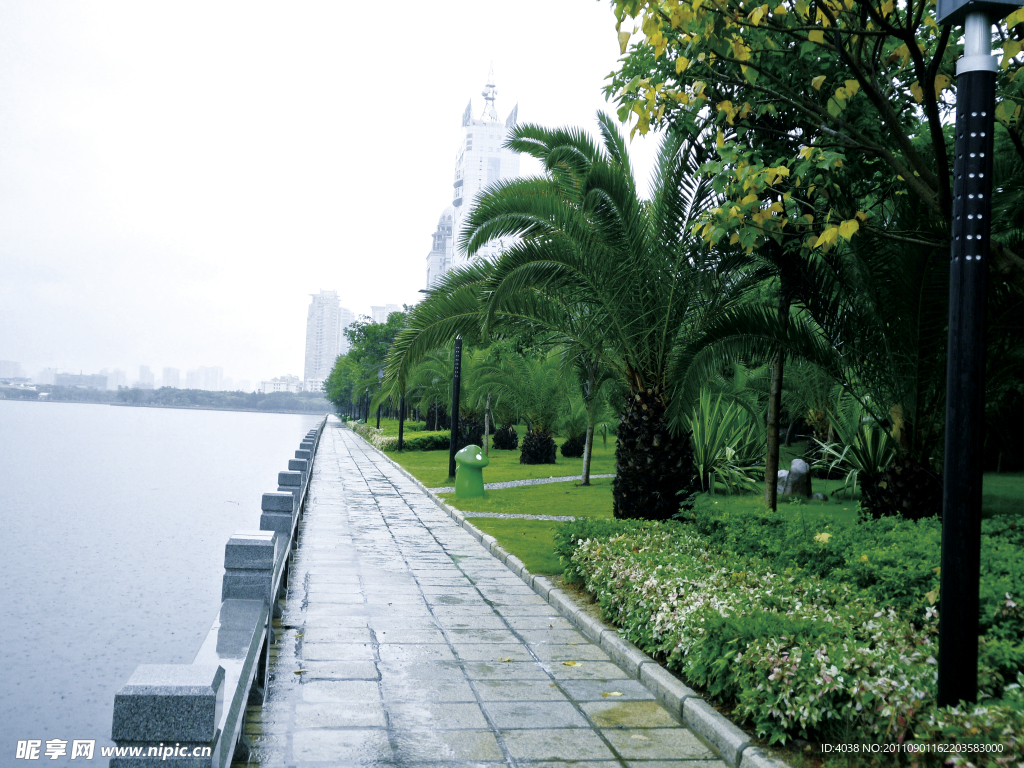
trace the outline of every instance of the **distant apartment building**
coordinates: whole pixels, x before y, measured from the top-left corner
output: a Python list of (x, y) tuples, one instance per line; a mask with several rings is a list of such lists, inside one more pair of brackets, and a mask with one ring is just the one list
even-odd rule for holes
[(401, 306), (394, 304), (387, 304), (383, 306), (371, 306), (371, 318), (374, 323), (386, 323), (391, 313), (396, 312), (401, 312), (402, 310)]
[(20, 379), (25, 378), (25, 373), (20, 363), (12, 361), (0, 360), (0, 379)]
[(120, 387), (127, 387), (127, 376), (126, 372), (120, 369), (115, 369), (111, 371), (107, 369), (102, 369), (99, 374), (106, 376), (107, 381), (106, 386), (107, 390), (116, 390)]
[(306, 340), (305, 344), (304, 387), (307, 391), (322, 391), (322, 385), (333, 369), (337, 357), (348, 352), (350, 344), (343, 331), (356, 320), (354, 314), (346, 308), (341, 307), (337, 292), (321, 290), (318, 294), (311, 294), (312, 299), (307, 312)]
[(147, 366), (144, 365), (139, 367), (139, 378), (135, 386), (140, 389), (155, 389), (155, 376), (151, 369)]
[(162, 370), (161, 383), (163, 387), (180, 388), (181, 380), (179, 369), (171, 367), (164, 367)]
[(261, 382), (261, 392), (265, 393), (282, 392), (299, 392), (303, 391), (303, 381), (296, 376), (292, 375), (284, 375), (286, 376), (277, 377), (270, 380)]
[(107, 376), (103, 374), (93, 374), (89, 375), (64, 373), (56, 373), (53, 382), (56, 386), (72, 387), (105, 390), (107, 387)]
[(223, 387), (223, 368), (219, 366), (209, 367), (202, 366), (193, 370), (186, 371), (186, 389), (197, 389), (213, 391), (220, 391)]

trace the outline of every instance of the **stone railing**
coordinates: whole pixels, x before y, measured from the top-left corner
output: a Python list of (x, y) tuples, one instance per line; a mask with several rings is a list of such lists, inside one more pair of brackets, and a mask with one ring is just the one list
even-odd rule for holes
[(273, 620), (281, 593), (286, 589), (290, 557), (295, 547), (299, 520), (305, 505), (313, 461), (326, 420), (306, 434), (287, 469), (278, 474), (278, 491), (263, 494), (260, 530), (234, 533), (226, 544), (221, 609), (191, 664), (139, 665), (115, 697), (111, 735), (120, 754), (110, 760), (110, 767), (160, 766), (227, 768), (234, 757), (242, 731), (247, 704), (262, 704), (267, 682), (269, 645), (274, 641)]

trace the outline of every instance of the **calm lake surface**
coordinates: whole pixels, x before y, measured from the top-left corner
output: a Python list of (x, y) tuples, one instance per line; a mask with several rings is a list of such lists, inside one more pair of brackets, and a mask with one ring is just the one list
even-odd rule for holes
[[(277, 472), (285, 469), (304, 434), (323, 416), (119, 407), (89, 404), (0, 401), (0, 544), (2, 593), (7, 601), (6, 641), (0, 664), (0, 766), (23, 764), (15, 758), (16, 740), (41, 739), (71, 740), (96, 739), (95, 764), (101, 764), (99, 746), (109, 744), (114, 695), (140, 663), (190, 663), (219, 609), (225, 543), (232, 532), (259, 529), (261, 494), (276, 489)], [(46, 765), (79, 765), (65, 756)]]

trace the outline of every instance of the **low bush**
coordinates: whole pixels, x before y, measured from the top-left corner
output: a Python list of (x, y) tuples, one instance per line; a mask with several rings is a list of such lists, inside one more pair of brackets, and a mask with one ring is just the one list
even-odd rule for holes
[(520, 460), (520, 464), (556, 464), (556, 444), (551, 434), (529, 431), (523, 438)]
[[(437, 431), (435, 432), (421, 432), (412, 437), (403, 437), (403, 449), (424, 451), (435, 450), (447, 450), (450, 446), (450, 431)], [(393, 435), (385, 434), (383, 428), (379, 429), (363, 423), (350, 421), (346, 424), (354, 431), (380, 450), (390, 452), (398, 450), (398, 439), (397, 434)]]
[(494, 434), (492, 444), (494, 448), (502, 450), (517, 450), (519, 443), (519, 436), (514, 426), (510, 425), (506, 425), (496, 430)]
[(411, 451), (421, 451), (448, 450), (450, 447), (450, 431), (437, 431), (435, 432), (427, 432), (404, 440), (404, 450)]
[[(1018, 600), (1024, 586), (1024, 552), (1017, 542), (1017, 531), (1004, 521), (987, 521), (983, 549), (980, 693), (992, 706), (970, 709), (971, 715), (935, 706), (938, 559), (934, 521), (864, 520), (855, 524), (818, 524), (813, 526), (772, 513), (740, 517), (716, 514), (699, 504), (687, 522), (576, 521), (560, 528), (554, 545), (564, 564), (566, 581), (581, 583), (600, 603), (604, 616), (622, 628), (622, 635), (728, 705), (761, 736), (782, 744), (793, 738), (894, 743), (907, 740), (935, 741), (942, 729), (975, 728), (977, 738), (1019, 745), (1020, 721), (1011, 704), (997, 702), (1017, 691), (1013, 682), (1024, 669), (1024, 625)], [(978, 765), (1011, 755), (990, 753)]]
[(561, 445), (560, 451), (564, 458), (580, 458), (584, 455), (586, 439), (586, 434), (567, 438)]

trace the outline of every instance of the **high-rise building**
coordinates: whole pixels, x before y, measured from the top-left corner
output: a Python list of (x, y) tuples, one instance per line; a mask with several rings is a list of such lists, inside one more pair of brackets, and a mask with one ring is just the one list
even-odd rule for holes
[(20, 363), (13, 361), (0, 360), (0, 378), (7, 379), (18, 379), (25, 378), (25, 373)]
[(153, 389), (155, 385), (155, 377), (149, 366), (142, 365), (139, 369), (139, 378), (136, 384), (137, 387), (141, 389)]
[(306, 391), (321, 391), (323, 382), (330, 375), (338, 355), (348, 353), (349, 343), (344, 331), (355, 319), (354, 314), (348, 309), (341, 307), (337, 292), (321, 290), (319, 294), (311, 294), (312, 300), (308, 308), (305, 351), (304, 377)]
[(107, 369), (103, 369), (100, 373), (107, 377), (106, 390), (116, 390), (120, 387), (127, 386), (127, 376), (126, 372), (120, 369), (115, 369), (111, 371)]
[(186, 389), (197, 389), (215, 391), (220, 391), (223, 387), (223, 368), (218, 366), (212, 367), (200, 366), (198, 369), (186, 371)]
[(181, 380), (179, 369), (171, 367), (164, 367), (162, 370), (162, 379), (161, 383), (163, 387), (180, 388)]
[(374, 323), (386, 323), (390, 314), (397, 312), (401, 312), (402, 308), (396, 304), (387, 304), (383, 306), (371, 306), (371, 318)]
[[(488, 81), (482, 94), (486, 103), (479, 118), (472, 118), (472, 99), (468, 104), (462, 118), (462, 137), (456, 157), (452, 204), (442, 214), (433, 237), (433, 247), (427, 257), (427, 288), (431, 287), (442, 274), (467, 260), (457, 252), (457, 245), (465, 220), (474, 207), (478, 195), (490, 185), (501, 180), (519, 177), (520, 154), (502, 146), (517, 122), (518, 104), (512, 110), (504, 122), (499, 119), (495, 106), (497, 90), (492, 67), (488, 75)], [(479, 257), (495, 257), (512, 243), (513, 239), (497, 239), (486, 245), (478, 252)]]

